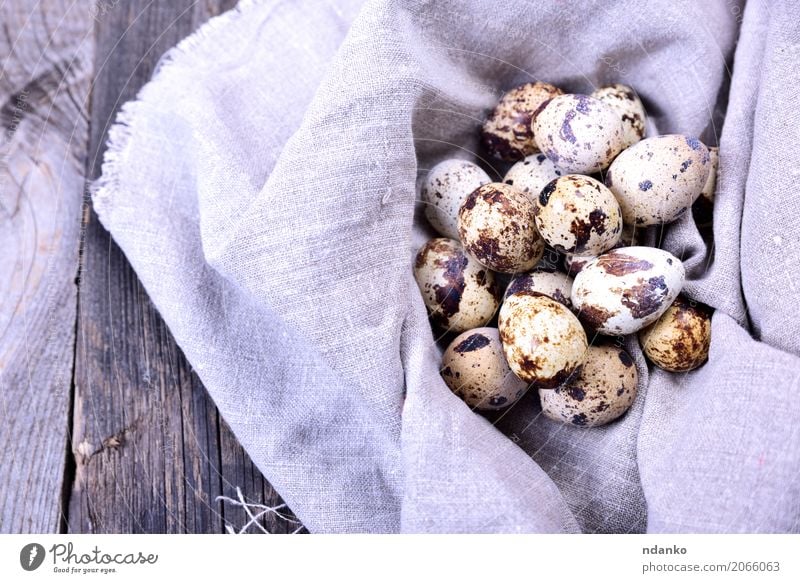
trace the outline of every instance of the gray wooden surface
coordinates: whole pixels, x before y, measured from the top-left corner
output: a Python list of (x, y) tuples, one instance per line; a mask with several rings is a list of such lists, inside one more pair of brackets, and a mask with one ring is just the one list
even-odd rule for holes
[[(0, 295), (0, 446), (5, 454), (0, 469), (0, 532), (191, 532), (224, 532), (227, 524), (239, 530), (249, 519), (242, 507), (216, 500), (218, 496), (236, 497), (237, 486), (248, 503), (275, 506), (282, 502), (236, 441), (147, 297), (124, 256), (98, 222), (85, 195), (87, 180), (98, 176), (107, 132), (116, 112), (148, 80), (161, 55), (211, 17), (233, 6), (236, 0), (112, 0), (68, 2), (21, 0), (0, 5), (0, 125)], [(300, 524), (268, 512), (258, 523), (269, 532), (294, 532)]]

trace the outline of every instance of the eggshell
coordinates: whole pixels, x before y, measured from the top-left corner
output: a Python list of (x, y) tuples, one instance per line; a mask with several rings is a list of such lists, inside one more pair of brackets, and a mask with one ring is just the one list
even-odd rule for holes
[(573, 308), (570, 299), (573, 282), (572, 278), (562, 273), (552, 270), (537, 268), (530, 272), (518, 275), (513, 278), (506, 289), (505, 293), (505, 297), (521, 291), (537, 292), (549, 296), (569, 308)]
[(612, 107), (620, 118), (624, 129), (624, 147), (628, 147), (644, 138), (645, 134), (645, 128), (646, 114), (642, 103), (635, 91), (631, 87), (621, 84), (615, 84), (599, 88), (590, 95), (596, 98)]
[[(597, 255), (580, 255), (573, 253), (566, 253), (563, 257), (563, 267), (566, 273), (573, 277), (579, 273), (585, 266), (597, 257)], [(634, 246), (643, 229), (635, 230), (635, 227), (629, 227), (623, 224), (622, 230), (620, 238), (612, 248), (615, 249), (630, 246)]]
[(614, 196), (601, 182), (587, 176), (575, 175), (568, 175), (555, 179), (546, 185), (535, 200), (535, 223), (540, 235), (548, 245), (562, 252), (583, 255), (598, 255), (616, 245), (620, 238), (622, 229), (622, 219), (619, 205)]
[(658, 321), (641, 331), (639, 337), (644, 353), (651, 362), (662, 369), (672, 372), (684, 372), (696, 369), (707, 360), (711, 339), (711, 309), (700, 303), (691, 301), (683, 296), (679, 296)]
[(636, 397), (638, 376), (633, 360), (623, 349), (615, 346), (590, 346), (579, 372), (565, 385), (552, 390), (544, 389), (538, 390), (543, 413), (550, 418), (563, 423), (583, 427), (594, 427), (606, 424), (618, 418), (629, 409)]
[(492, 157), (510, 161), (521, 160), (527, 156), (538, 152), (531, 124), (532, 116), (542, 103), (555, 96), (559, 95), (563, 92), (553, 85), (542, 82), (533, 82), (524, 84), (508, 91), (501, 99), (482, 126), (482, 142), (487, 153)]
[(623, 335), (636, 332), (655, 321), (664, 313), (680, 292), (684, 282), (685, 272), (682, 262), (666, 251), (647, 247), (626, 247), (613, 250), (601, 255), (585, 266), (575, 278), (571, 297), (573, 305), (577, 310), (582, 321), (602, 334)]
[(447, 159), (437, 164), (430, 170), (422, 184), (420, 197), (424, 205), (424, 212), (427, 219), (437, 232), (446, 237), (458, 240), (458, 211), (462, 203), (471, 192), (482, 185), (491, 182), (489, 175), (475, 164), (469, 161), (458, 159)]
[(719, 147), (709, 147), (710, 163), (709, 175), (699, 197), (698, 197), (693, 206), (693, 212), (696, 223), (700, 226), (706, 226), (713, 223), (713, 209), (717, 178), (719, 159)]
[(541, 153), (526, 157), (523, 161), (516, 162), (508, 171), (505, 176), (503, 181), (508, 184), (512, 185), (526, 194), (533, 200), (537, 198), (542, 189), (552, 180), (562, 175), (561, 171), (557, 169), (551, 160)]
[(505, 360), (497, 328), (484, 327), (470, 330), (456, 337), (443, 354), (441, 376), (451, 390), (471, 407), (483, 410), (494, 410), (506, 407), (517, 401), (527, 389), (528, 385), (513, 374)]
[(496, 271), (510, 273), (531, 270), (543, 255), (544, 243), (535, 228), (533, 210), (533, 204), (526, 195), (513, 186), (502, 183), (491, 183), (480, 187), (471, 193), (461, 206), (459, 213), (459, 230), (460, 238), (467, 251), (483, 265)]
[(505, 356), (510, 368), (519, 378), (540, 388), (553, 388), (565, 382), (581, 363), (588, 344), (585, 332), (577, 318), (567, 307), (548, 296), (524, 290), (508, 296), (502, 305), (499, 313), (498, 326)]
[(673, 134), (644, 139), (621, 153), (614, 161), (605, 176), (606, 183), (621, 205), (624, 224), (651, 225), (672, 222), (688, 209), (700, 194), (706, 182), (711, 165), (708, 149), (696, 138)]
[(581, 272), (584, 267), (594, 260), (597, 256), (583, 256), (569, 253), (564, 255), (563, 263), (566, 273), (571, 276), (574, 277)]
[(414, 269), (414, 275), (421, 292), (432, 323), (440, 330), (458, 332), (485, 325), (493, 316), (499, 304), (500, 294), (492, 273), (466, 254), (462, 246), (456, 241), (444, 238), (437, 238), (429, 241), (421, 248), (416, 257)]
[(624, 147), (624, 129), (620, 117), (612, 107), (601, 101), (590, 96), (577, 94), (568, 94), (553, 98), (542, 106), (533, 118), (533, 130), (538, 147), (562, 172), (571, 173), (590, 174), (606, 168)]

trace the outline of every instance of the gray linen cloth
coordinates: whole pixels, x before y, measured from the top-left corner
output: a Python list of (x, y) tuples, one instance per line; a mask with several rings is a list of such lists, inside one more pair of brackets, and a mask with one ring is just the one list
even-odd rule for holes
[[(367, 0), (338, 2), (250, 0), (211, 22), (166, 55), (153, 80), (119, 115), (93, 199), (96, 211), (128, 258), (192, 365), (253, 460), (311, 532), (800, 532), (800, 320), (798, 315), (800, 119), (796, 94), (800, 79), (800, 28), (791, 2), (751, 1), (744, 10), (738, 2), (556, 2)], [(434, 163), (446, 157), (479, 155), (475, 129), (504, 89), (537, 78), (579, 93), (613, 81), (632, 85), (644, 98), (653, 131), (693, 134), (722, 149), (712, 246), (703, 240), (689, 215), (655, 234), (663, 247), (684, 259), (689, 276), (687, 294), (716, 308), (710, 361), (694, 373), (675, 375), (648, 367), (633, 339), (628, 345), (640, 372), (640, 395), (625, 418), (599, 430), (564, 427), (542, 417), (534, 394), (492, 421), (477, 415), (450, 392), (437, 373), (440, 354), (411, 272), (412, 255), (431, 233), (421, 216), (415, 183)]]

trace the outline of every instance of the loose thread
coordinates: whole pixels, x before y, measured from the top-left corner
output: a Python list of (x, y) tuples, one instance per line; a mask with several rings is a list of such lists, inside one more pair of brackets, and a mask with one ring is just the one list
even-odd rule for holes
[[(265, 516), (270, 513), (274, 514), (285, 521), (300, 524), (298, 520), (279, 511), (288, 508), (285, 503), (272, 507), (261, 504), (246, 502), (240, 487), (236, 486), (237, 500), (226, 496), (217, 496), (215, 501), (222, 502), (227, 502), (235, 506), (243, 508), (249, 519), (238, 531), (230, 524), (225, 525), (226, 532), (230, 534), (245, 534), (251, 526), (256, 526), (263, 534), (271, 534), (259, 521)], [(304, 528), (302, 524), (290, 534), (297, 534)], [(253, 509), (259, 510), (257, 513), (253, 514)]]

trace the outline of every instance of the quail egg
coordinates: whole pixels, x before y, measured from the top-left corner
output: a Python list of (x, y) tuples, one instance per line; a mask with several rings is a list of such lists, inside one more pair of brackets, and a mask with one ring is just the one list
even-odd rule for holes
[(507, 273), (514, 273), (532, 269), (541, 258), (544, 251), (544, 244), (535, 227), (533, 212), (533, 204), (527, 196), (513, 186), (502, 183), (489, 183), (478, 188), (469, 195), (462, 205), (459, 212), (459, 234), (465, 249), (483, 265), (496, 271)]
[(590, 174), (606, 168), (625, 146), (623, 125), (619, 115), (611, 106), (593, 97), (577, 94), (566, 94), (554, 98), (544, 104), (533, 118), (533, 131), (538, 146), (559, 169), (567, 173)]
[(484, 325), (492, 318), (498, 307), (500, 298), (499, 290), (492, 273), (466, 254), (459, 242), (445, 238), (437, 238), (429, 241), (421, 248), (416, 257), (414, 268), (414, 274), (432, 322), (439, 330), (459, 332)]
[(627, 247), (613, 250), (599, 256), (587, 265), (575, 276), (571, 299), (582, 321), (598, 332), (609, 335), (623, 335), (636, 332), (655, 321), (664, 313), (680, 292), (684, 282), (685, 270), (681, 261), (666, 251), (647, 247)]
[(691, 207), (702, 191), (708, 177), (711, 165), (708, 149), (696, 138), (673, 134), (644, 139), (622, 152), (614, 161), (605, 176), (605, 181), (620, 203), (624, 224), (651, 225), (672, 222)]
[(644, 138), (645, 134), (645, 124), (646, 116), (642, 102), (631, 87), (621, 84), (614, 84), (596, 89), (591, 95), (612, 107), (620, 117), (624, 128), (624, 147), (628, 147)]
[(651, 362), (662, 369), (672, 372), (686, 372), (696, 369), (707, 360), (711, 341), (711, 309), (704, 305), (690, 300), (679, 295), (658, 321), (641, 331), (639, 337), (644, 353)]
[(451, 390), (471, 407), (483, 410), (494, 410), (506, 407), (517, 401), (527, 389), (528, 385), (512, 373), (504, 357), (497, 328), (483, 327), (467, 331), (456, 337), (448, 347), (443, 355), (441, 375)]
[[(596, 255), (580, 255), (573, 253), (566, 253), (563, 257), (563, 267), (566, 273), (573, 277), (579, 273), (587, 264), (596, 258)], [(630, 246), (635, 246), (638, 237), (641, 231), (636, 232), (634, 227), (629, 227), (623, 224), (620, 240), (611, 248), (614, 249)]]
[(520, 291), (537, 292), (549, 296), (569, 308), (573, 307), (571, 302), (572, 278), (553, 269), (545, 269), (536, 267), (533, 271), (515, 276), (510, 282), (505, 292), (505, 298)]
[(562, 94), (561, 90), (550, 84), (542, 82), (534, 82), (521, 85), (505, 93), (487, 119), (482, 128), (482, 142), (488, 154), (495, 158), (510, 161), (520, 160), (538, 151), (531, 126), (532, 116), (542, 103), (553, 97)]
[(421, 199), (424, 205), (424, 213), (429, 222), (437, 232), (446, 237), (454, 239), (458, 238), (457, 220), (459, 207), (467, 196), (478, 187), (492, 181), (487, 173), (478, 166), (470, 161), (458, 159), (447, 159), (435, 165), (429, 172), (422, 185), (421, 192)]
[(622, 226), (620, 207), (614, 196), (602, 183), (588, 176), (568, 175), (557, 178), (546, 185), (535, 199), (534, 208), (536, 226), (541, 236), (548, 245), (562, 252), (583, 255), (598, 255), (616, 245), (621, 236)]
[(536, 198), (544, 187), (552, 180), (562, 175), (561, 171), (557, 169), (551, 160), (541, 153), (527, 157), (523, 160), (516, 163), (509, 169), (505, 176), (503, 181), (507, 184), (512, 185), (528, 195), (532, 200)]
[(498, 327), (505, 356), (511, 370), (521, 379), (539, 388), (553, 388), (567, 381), (581, 363), (588, 344), (585, 332), (579, 321), (567, 307), (550, 297), (539, 293), (523, 290), (507, 297), (499, 312)]
[(636, 368), (632, 359), (624, 349), (614, 346), (590, 346), (578, 373), (565, 385), (552, 389), (540, 389), (539, 394), (543, 413), (550, 418), (563, 423), (583, 427), (594, 427), (606, 424), (620, 417), (629, 409), (636, 397), (638, 376)]

